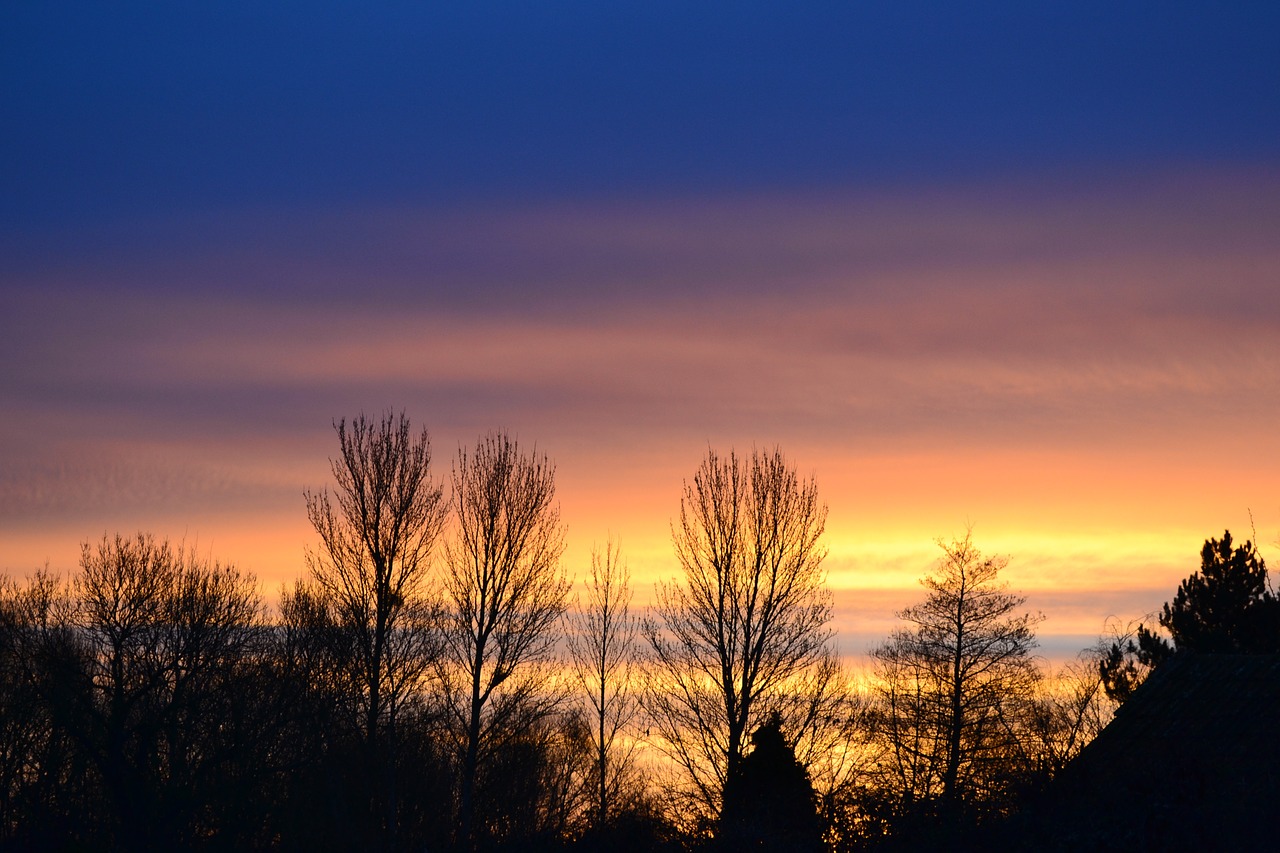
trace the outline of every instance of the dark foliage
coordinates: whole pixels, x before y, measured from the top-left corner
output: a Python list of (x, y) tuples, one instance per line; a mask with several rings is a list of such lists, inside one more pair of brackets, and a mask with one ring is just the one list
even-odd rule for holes
[[(649, 766), (611, 757), (609, 735), (631, 743), (632, 729), (610, 719), (609, 684), (632, 654), (602, 620), (580, 632), (610, 640), (591, 652), (593, 706), (575, 710), (554, 675), (567, 584), (557, 562), (564, 545), (549, 459), (522, 456), (504, 434), (489, 437), (454, 472), (456, 535), (450, 540), (439, 589), (429, 581), (431, 544), (444, 531), (442, 492), (427, 476), (427, 442), (391, 417), (339, 431), (338, 489), (307, 502), (323, 547), (312, 555), (312, 576), (282, 593), (278, 616), (269, 616), (252, 576), (143, 534), (84, 545), (79, 571), (66, 581), (41, 571), (22, 584), (0, 577), (0, 853), (7, 850), (570, 851), (798, 851), (1132, 848), (1158, 840), (1159, 849), (1268, 849), (1280, 751), (1272, 719), (1280, 682), (1280, 604), (1252, 542), (1206, 540), (1199, 571), (1185, 579), (1157, 619), (1169, 638), (1142, 627), (1054, 675), (1051, 693), (1031, 656), (1037, 619), (997, 578), (1004, 558), (983, 558), (968, 538), (948, 544), (923, 601), (899, 614), (906, 624), (875, 651), (877, 703), (836, 703), (828, 627), (830, 600), (818, 566), (824, 508), (776, 454), (752, 468), (709, 461), (703, 474), (724, 480), (707, 494), (735, 506), (718, 533), (683, 516), (677, 551), (702, 579), (666, 596), (669, 633), (686, 638), (685, 653), (658, 657), (668, 678), (647, 684), (653, 725), (671, 744), (693, 731), (707, 739), (671, 756), (705, 775), (706, 798), (646, 778)], [(595, 572), (596, 588), (621, 581), (622, 597), (594, 599), (595, 613), (625, 614), (625, 577)], [(1107, 729), (1099, 673), (1109, 695), (1122, 699), (1141, 686)], [(834, 786), (823, 749), (858, 768)], [(715, 653), (723, 638), (742, 642), (751, 666)], [(709, 548), (740, 537), (751, 539), (745, 552)], [(650, 646), (658, 653), (675, 648), (651, 629)], [(1096, 816), (1102, 829), (1081, 828), (1081, 815)], [(747, 721), (761, 719), (743, 751)]]
[(1270, 589), (1266, 564), (1251, 541), (1235, 547), (1229, 530), (1221, 539), (1207, 539), (1202, 549), (1200, 570), (1182, 581), (1173, 600), (1164, 604), (1157, 622), (1169, 633), (1169, 640), (1141, 625), (1134, 637), (1113, 641), (1099, 667), (1109, 696), (1123, 702), (1149, 671), (1168, 661), (1176, 652), (1219, 654), (1268, 654), (1280, 652), (1280, 598)]
[[(0, 850), (208, 851), (271, 850), (322, 851), (444, 849), (454, 832), (457, 768), (444, 725), (426, 694), (404, 697), (379, 762), (370, 763), (363, 714), (353, 707), (343, 669), (331, 664), (345, 647), (345, 631), (303, 595), (288, 597), (280, 621), (266, 619), (251, 578), (149, 538), (112, 538), (86, 550), (81, 572), (68, 582), (40, 573), (23, 585), (0, 579)], [(573, 816), (580, 812), (574, 780), (587, 777), (591, 748), (581, 720), (555, 717), (508, 740), (482, 788), (491, 825), (504, 827), (485, 839), (491, 849), (562, 848), (574, 835)], [(371, 826), (370, 803), (380, 796), (394, 820)]]
[[(1201, 570), (1181, 583), (1173, 602), (1165, 603), (1159, 622), (1172, 636), (1172, 645), (1153, 640), (1143, 644), (1157, 661), (1166, 658), (1171, 650), (1216, 654), (1268, 654), (1280, 651), (1280, 599), (1269, 589), (1267, 568), (1251, 541), (1233, 549), (1231, 534), (1227, 530), (1221, 540), (1207, 539), (1201, 553)], [(1165, 658), (1157, 656), (1157, 645)]]
[(263, 687), (273, 683), (275, 674), (259, 614), (261, 609), (253, 579), (141, 534), (130, 540), (119, 536), (83, 549), (80, 575), (69, 585), (41, 573), (23, 588), (8, 586), (4, 592), (6, 673), (14, 689), (0, 708), (0, 731), (25, 727), (28, 743), (9, 756), (3, 800), (10, 809), (2, 830), (14, 847), (143, 850), (235, 848), (264, 845), (270, 835), (269, 809), (281, 707)]
[(682, 840), (665, 818), (656, 804), (643, 798), (639, 798), (613, 809), (607, 824), (603, 826), (592, 826), (578, 840), (573, 849), (582, 853), (678, 853), (686, 848)]
[(726, 781), (721, 819), (720, 841), (723, 849), (734, 850), (815, 852), (823, 849), (822, 824), (817, 811), (817, 799), (807, 772), (797, 759), (794, 750), (782, 734), (782, 717), (776, 712), (750, 737), (754, 749), (739, 762)]

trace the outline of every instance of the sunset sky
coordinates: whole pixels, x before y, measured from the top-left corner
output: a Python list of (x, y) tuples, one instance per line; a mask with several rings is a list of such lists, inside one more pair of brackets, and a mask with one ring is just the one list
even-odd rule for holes
[(16, 1), (0, 6), (0, 569), (20, 576), (41, 565), (73, 571), (82, 541), (145, 529), (256, 573), (269, 597), (304, 571), (304, 490), (326, 486), (336, 418), (401, 409), (430, 432), (441, 478), (461, 445), (499, 427), (554, 458), (569, 541), (565, 568), (582, 573), (594, 542), (619, 538), (641, 601), (676, 568), (668, 534), (682, 486), (709, 448), (779, 447), (817, 481), (830, 510), (826, 540), (841, 651), (856, 657), (888, 631), (938, 553), (932, 540), (972, 534), (984, 552), (1010, 555), (1007, 579), (1040, 612), (1045, 652), (1063, 656), (1092, 641), (1108, 616), (1138, 618), (1170, 598), (1209, 535), (1257, 533), (1265, 556), (1280, 556), (1280, 9), (1265, 3), (765, 3), (586, 2), (96, 4)]

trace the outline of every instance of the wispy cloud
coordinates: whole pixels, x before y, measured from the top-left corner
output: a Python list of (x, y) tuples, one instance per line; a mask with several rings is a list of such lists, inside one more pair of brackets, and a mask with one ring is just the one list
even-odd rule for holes
[[(577, 554), (611, 529), (631, 542), (644, 578), (670, 571), (667, 522), (678, 506), (679, 485), (708, 445), (780, 444), (817, 475), (832, 505), (832, 580), (849, 589), (882, 583), (908, 591), (929, 561), (930, 540), (973, 518), (997, 549), (1007, 546), (1029, 570), (1022, 579), (1075, 629), (1086, 611), (1138, 601), (1150, 588), (1184, 572), (1170, 547), (1143, 561), (1143, 548), (1120, 547), (1126, 529), (1192, 542), (1238, 520), (1249, 506), (1270, 513), (1280, 456), (1271, 435), (1280, 412), (1280, 295), (1279, 178), (1265, 171), (1079, 189), (980, 188), (885, 196), (791, 193), (463, 210), (387, 209), (321, 214), (258, 214), (154, 226), (153, 231), (66, 235), (9, 252), (1, 301), (0, 531), (12, 541), (37, 517), (48, 530), (84, 530), (95, 516), (216, 520), (219, 531), (276, 517), (280, 529), (297, 530), (301, 489), (325, 483), (333, 417), (400, 406), (432, 429), (443, 475), (454, 446), (495, 425), (510, 428), (557, 458)], [(1072, 569), (1053, 561), (1073, 534)]]

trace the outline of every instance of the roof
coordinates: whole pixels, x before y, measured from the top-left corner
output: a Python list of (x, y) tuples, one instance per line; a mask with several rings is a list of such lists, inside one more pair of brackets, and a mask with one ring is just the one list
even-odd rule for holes
[(1280, 849), (1280, 677), (1280, 655), (1183, 655), (1164, 663), (1121, 707), (1113, 720), (1056, 779), (1029, 817), (1017, 821), (1018, 833), (1038, 849), (1153, 850)]

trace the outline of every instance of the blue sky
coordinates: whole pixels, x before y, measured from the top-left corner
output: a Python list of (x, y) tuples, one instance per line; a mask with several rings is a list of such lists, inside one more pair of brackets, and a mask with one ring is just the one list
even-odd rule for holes
[(1085, 2), (699, 3), (498, 2), (448, 3), (223, 2), (209, 4), (10, 2), (0, 12), (0, 160), (0, 225), (10, 232), (125, 218), (167, 217), (212, 209), (405, 202), (441, 206), (497, 200), (793, 188), (868, 187), (1122, 175), (1201, 163), (1272, 163), (1280, 152), (1280, 52), (1274, 49), (1280, 14), (1270, 3)]

